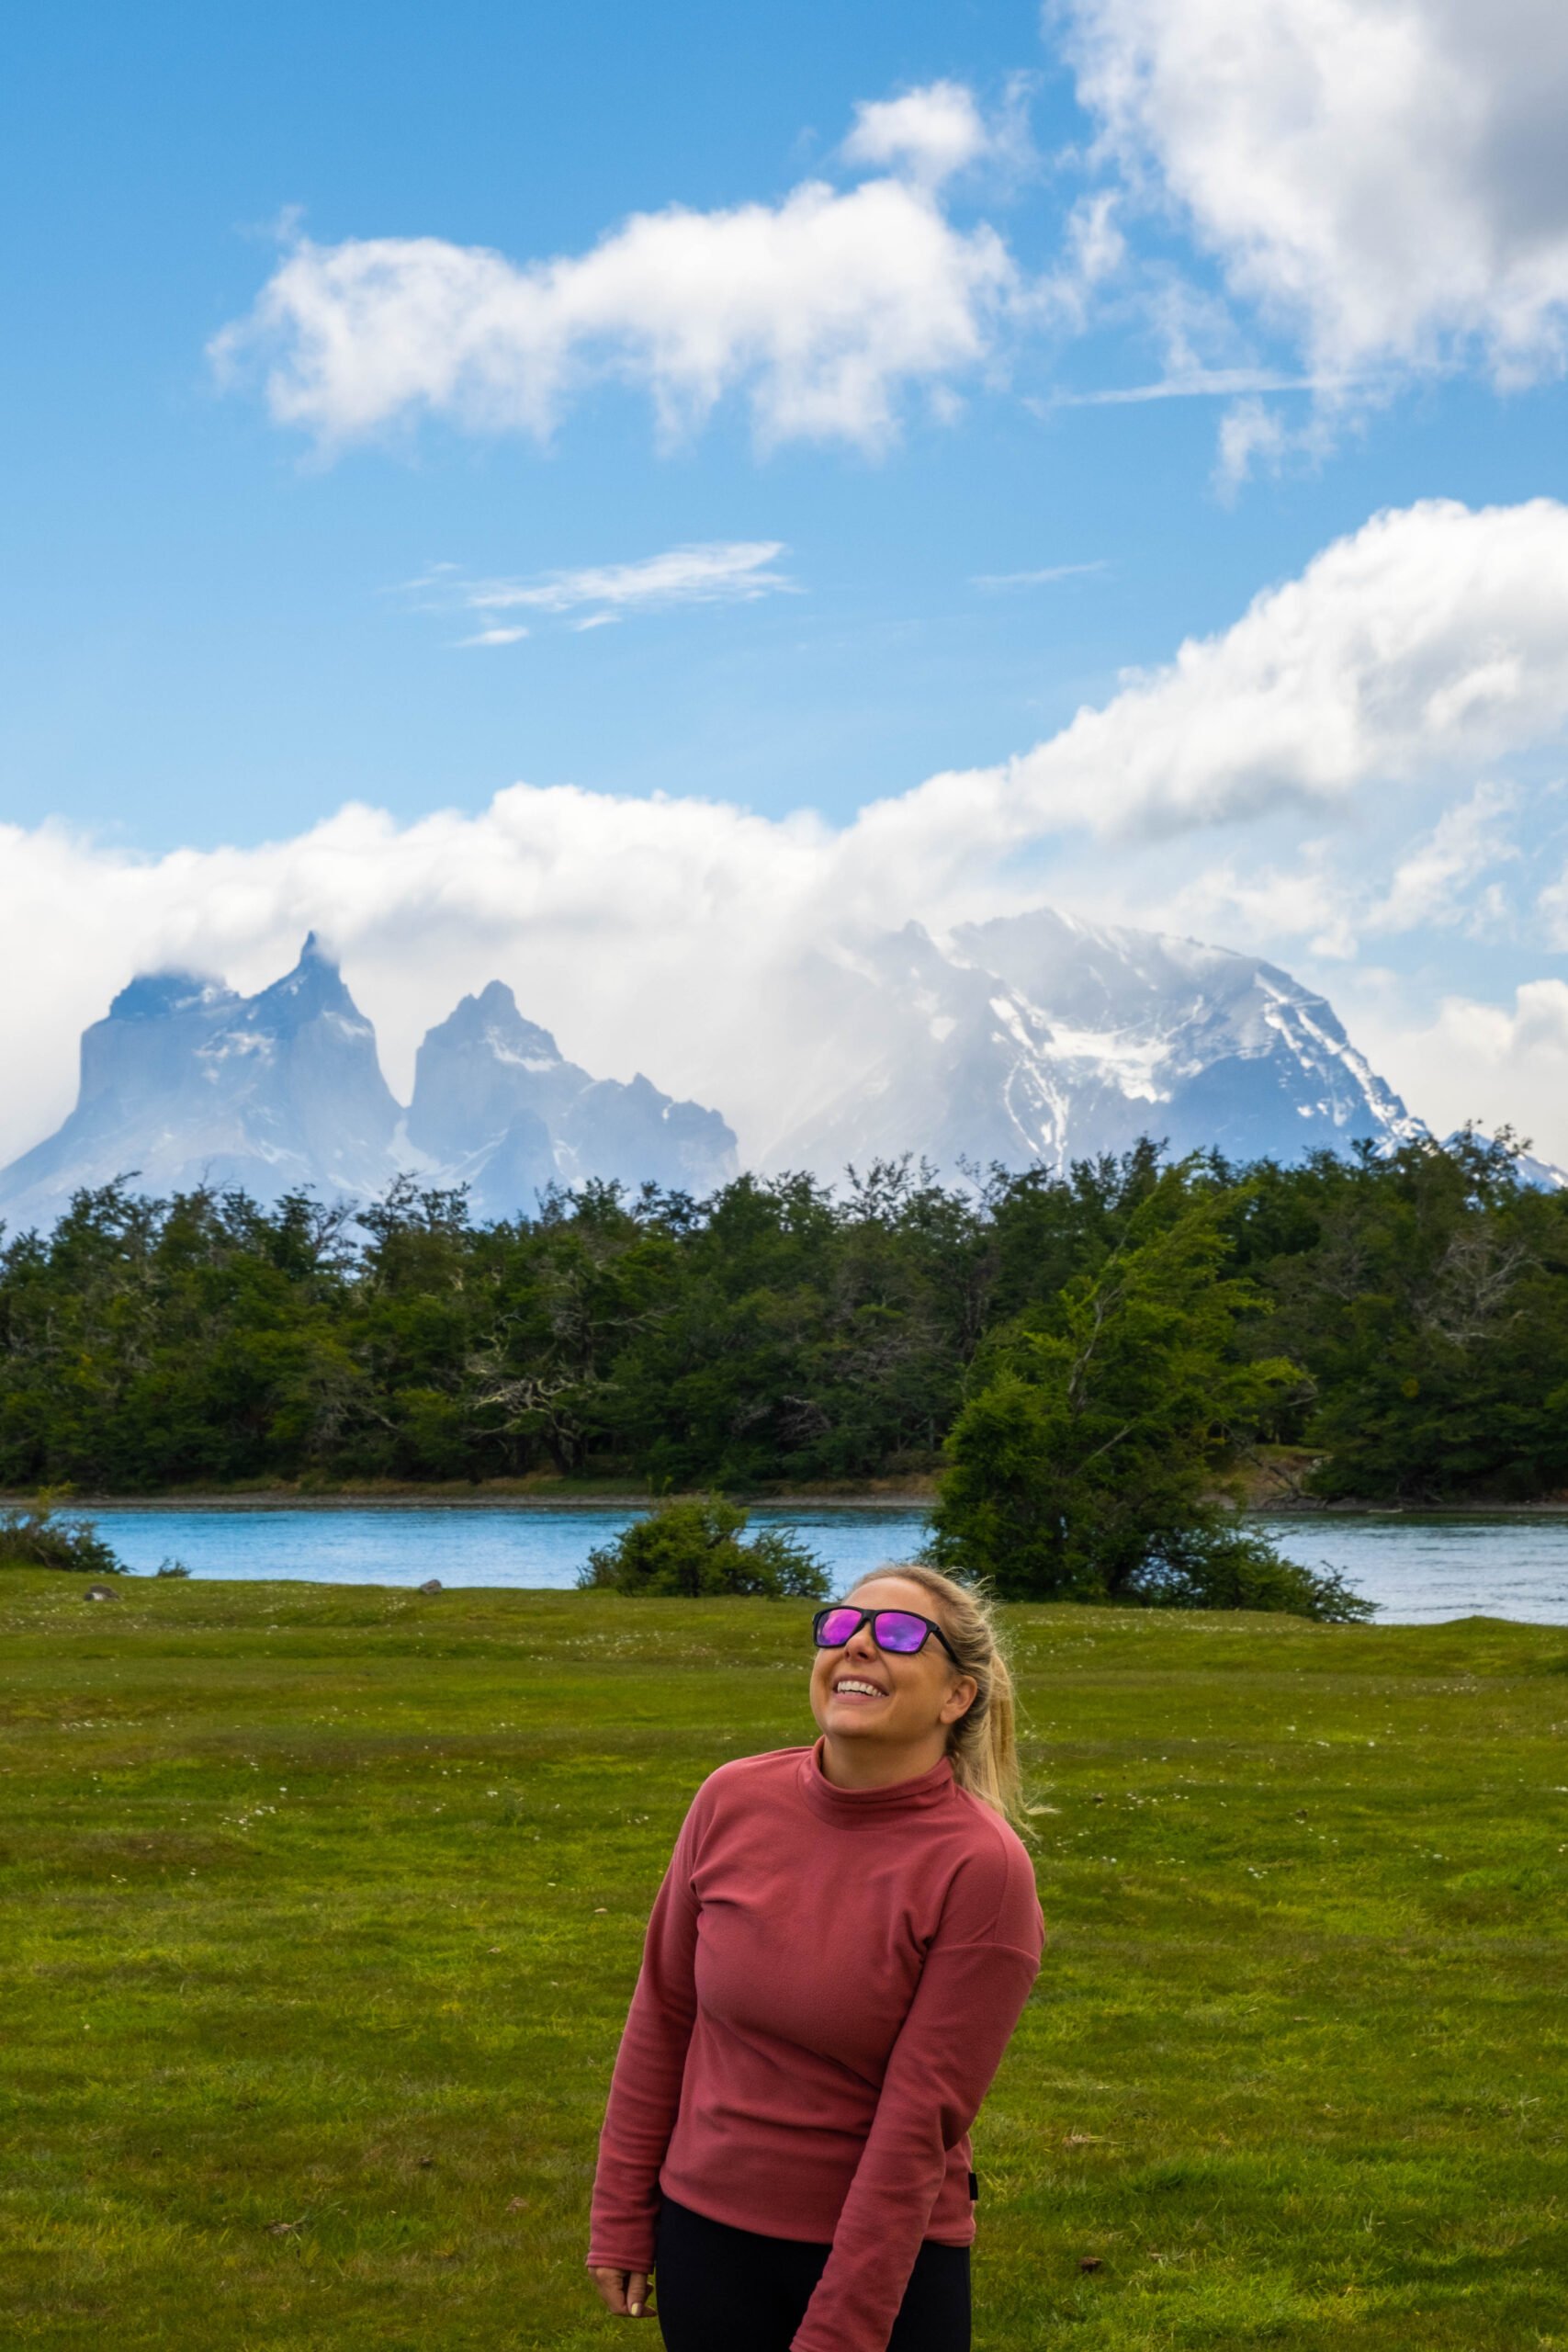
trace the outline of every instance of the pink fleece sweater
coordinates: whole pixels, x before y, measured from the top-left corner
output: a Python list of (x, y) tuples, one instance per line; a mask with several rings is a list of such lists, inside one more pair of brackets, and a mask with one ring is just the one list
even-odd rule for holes
[(660, 2192), (703, 2215), (739, 2229), (833, 2247), (795, 2343), (795, 2352), (884, 2352), (921, 2239), (964, 2245), (974, 2238), (968, 2132), (1040, 1966), (1043, 1930), (1032, 1865), (1021, 1841), (996, 1812), (957, 1789), (946, 1760), (921, 1778), (880, 1791), (843, 1792), (822, 1776), (820, 1743), (725, 1764), (696, 1792), (650, 1917), (642, 1967), (614, 2072), (593, 2192), (590, 2267), (649, 2268)]

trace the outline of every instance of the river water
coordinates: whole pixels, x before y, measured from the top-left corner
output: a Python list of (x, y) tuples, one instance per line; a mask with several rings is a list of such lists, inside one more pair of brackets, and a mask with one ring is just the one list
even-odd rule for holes
[[(128, 1569), (150, 1574), (165, 1559), (179, 1559), (195, 1577), (414, 1586), (434, 1576), (446, 1587), (572, 1587), (590, 1549), (613, 1536), (638, 1513), (625, 1508), (562, 1506), (152, 1506), (97, 1510), (93, 1517)], [(1260, 1521), (1288, 1555), (1310, 1566), (1337, 1567), (1358, 1591), (1380, 1603), (1380, 1623), (1435, 1622), (1479, 1613), (1535, 1623), (1568, 1623), (1568, 1514), (1483, 1518), (1390, 1513), (1351, 1517), (1301, 1515)], [(751, 1523), (790, 1525), (828, 1562), (838, 1588), (877, 1565), (912, 1556), (924, 1531), (919, 1508), (816, 1504), (796, 1509), (757, 1508)]]

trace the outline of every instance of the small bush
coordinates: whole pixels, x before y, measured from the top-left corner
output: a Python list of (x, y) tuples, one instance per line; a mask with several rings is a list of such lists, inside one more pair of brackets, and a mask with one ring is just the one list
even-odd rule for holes
[(179, 1559), (166, 1556), (160, 1564), (154, 1573), (157, 1578), (187, 1578), (192, 1575), (189, 1567)]
[(825, 1565), (789, 1529), (764, 1530), (747, 1543), (739, 1540), (747, 1525), (747, 1512), (719, 1495), (659, 1503), (649, 1517), (633, 1523), (610, 1543), (591, 1551), (578, 1584), (632, 1595), (728, 1595), (826, 1599), (830, 1584)]
[(1282, 1557), (1265, 1536), (1228, 1521), (1222, 1511), (1204, 1510), (1192, 1524), (1159, 1542), (1122, 1598), (1156, 1606), (1192, 1609), (1246, 1610), (1293, 1614), (1324, 1623), (1361, 1623), (1374, 1616), (1378, 1605), (1355, 1592), (1339, 1572), (1326, 1566), (1314, 1571)]
[(42, 1497), (29, 1509), (15, 1509), (0, 1513), (0, 1566), (44, 1567), (98, 1575), (119, 1573), (121, 1564), (89, 1518), (63, 1515), (47, 1497)]

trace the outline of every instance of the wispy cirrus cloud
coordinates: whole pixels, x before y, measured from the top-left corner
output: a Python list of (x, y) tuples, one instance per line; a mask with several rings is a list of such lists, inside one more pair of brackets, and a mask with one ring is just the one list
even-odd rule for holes
[(690, 543), (635, 560), (549, 571), (529, 577), (468, 579), (455, 565), (444, 564), (406, 585), (408, 590), (439, 611), (457, 610), (484, 617), (484, 626), (457, 642), (465, 647), (500, 647), (517, 642), (531, 634), (527, 623), (502, 622), (491, 616), (522, 611), (570, 619), (570, 626), (579, 631), (612, 625), (627, 616), (693, 605), (754, 602), (770, 595), (795, 592), (798, 584), (774, 566), (787, 549), (784, 541)]
[(997, 574), (974, 575), (970, 583), (974, 587), (988, 591), (1007, 591), (1051, 584), (1071, 578), (1101, 574), (1110, 568), (1104, 559)]
[(517, 625), (510, 627), (496, 626), (488, 627), (457, 641), (459, 647), (498, 648), (507, 646), (526, 639), (532, 634), (526, 625)]
[(1048, 401), (1031, 403), (1039, 408), (1055, 408), (1137, 405), (1175, 399), (1225, 398), (1286, 391), (1337, 391), (1343, 389), (1337, 381), (1250, 368), (1204, 368), (1170, 375), (1140, 384), (1078, 390), (1063, 390), (1053, 393)]

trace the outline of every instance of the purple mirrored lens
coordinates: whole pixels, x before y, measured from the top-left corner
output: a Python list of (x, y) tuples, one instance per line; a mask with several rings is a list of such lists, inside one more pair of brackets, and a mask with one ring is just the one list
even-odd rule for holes
[(848, 1607), (830, 1611), (823, 1618), (818, 1627), (817, 1638), (819, 1646), (841, 1646), (851, 1639), (860, 1622), (862, 1612)]
[(881, 1649), (897, 1654), (912, 1654), (919, 1650), (927, 1637), (927, 1625), (919, 1616), (895, 1611), (883, 1611), (875, 1613), (872, 1624), (874, 1638)]

